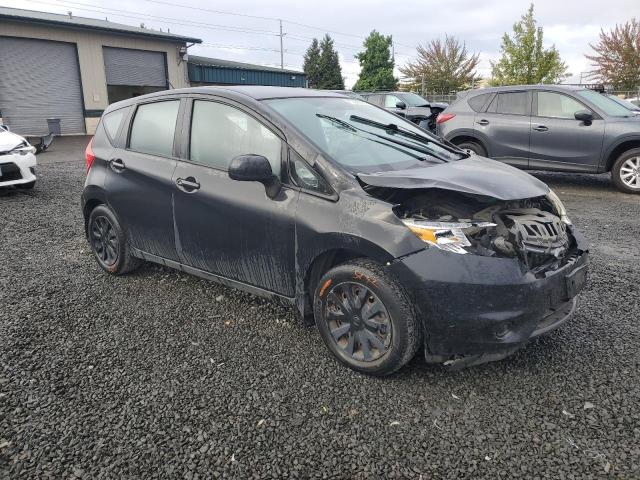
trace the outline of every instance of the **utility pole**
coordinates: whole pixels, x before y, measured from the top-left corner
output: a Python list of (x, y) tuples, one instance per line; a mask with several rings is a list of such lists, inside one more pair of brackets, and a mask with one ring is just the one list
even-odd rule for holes
[(284, 34), (283, 33), (282, 20), (280, 19), (279, 18), (280, 35), (279, 33), (280, 41), (280, 51), (281, 63), (281, 67), (282, 71), (284, 69), (283, 50), (283, 38)]

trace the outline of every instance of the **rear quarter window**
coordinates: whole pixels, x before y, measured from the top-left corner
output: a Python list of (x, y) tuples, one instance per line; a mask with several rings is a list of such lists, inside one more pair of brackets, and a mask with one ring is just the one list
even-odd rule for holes
[(119, 129), (121, 125), (126, 112), (127, 112), (128, 108), (124, 108), (105, 114), (102, 120), (104, 128), (111, 143), (114, 143)]
[(472, 98), (468, 99), (468, 103), (471, 109), (476, 112), (480, 112), (484, 111), (484, 109), (492, 94), (491, 93), (487, 93), (472, 97)]

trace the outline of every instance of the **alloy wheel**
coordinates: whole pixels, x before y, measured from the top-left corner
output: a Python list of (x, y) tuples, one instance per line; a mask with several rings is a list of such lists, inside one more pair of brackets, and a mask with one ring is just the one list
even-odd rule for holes
[(392, 334), (392, 325), (388, 311), (376, 294), (362, 284), (355, 282), (344, 282), (334, 286), (327, 295), (327, 303), (325, 319), (328, 325), (331, 336), (340, 351), (351, 359), (362, 362), (371, 362), (380, 358), (390, 349)]
[(118, 261), (119, 244), (116, 232), (112, 223), (106, 216), (97, 216), (93, 221), (90, 230), (90, 237), (93, 248), (100, 261), (107, 267), (113, 266)]
[(620, 177), (623, 183), (627, 186), (634, 189), (640, 189), (640, 156), (627, 159), (622, 165), (620, 169)]

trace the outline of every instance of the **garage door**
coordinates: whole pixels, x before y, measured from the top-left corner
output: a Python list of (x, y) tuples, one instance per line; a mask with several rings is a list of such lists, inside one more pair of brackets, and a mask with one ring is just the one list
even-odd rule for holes
[(75, 44), (64, 43), (40, 40), (0, 37), (0, 111), (4, 122), (11, 130), (23, 135), (44, 135), (48, 133), (47, 118), (60, 118), (62, 134), (76, 134), (85, 132), (83, 105), (77, 56)]
[(103, 47), (103, 53), (105, 65), (107, 84), (112, 85), (145, 86), (162, 87), (166, 88), (167, 84), (165, 57), (164, 53), (160, 52), (153, 52), (138, 50)]

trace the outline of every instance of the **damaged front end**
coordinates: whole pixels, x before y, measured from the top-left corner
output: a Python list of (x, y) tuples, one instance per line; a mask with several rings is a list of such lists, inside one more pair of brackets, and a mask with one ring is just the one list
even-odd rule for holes
[(420, 188), (414, 184), (409, 188), (394, 188), (387, 182), (383, 185), (369, 185), (361, 178), (362, 186), (369, 194), (392, 204), (395, 215), (417, 236), (425, 242), (426, 249), (398, 259), (390, 266), (413, 293), (416, 307), (423, 320), (425, 331), (425, 357), (431, 363), (441, 363), (450, 368), (459, 368), (504, 358), (519, 349), (530, 339), (557, 327), (566, 321), (574, 311), (577, 293), (583, 288), (586, 279), (587, 251), (584, 241), (571, 224), (559, 199), (548, 189), (537, 191), (538, 195), (520, 199), (507, 195), (500, 198), (468, 191), (462, 192), (449, 188)]

